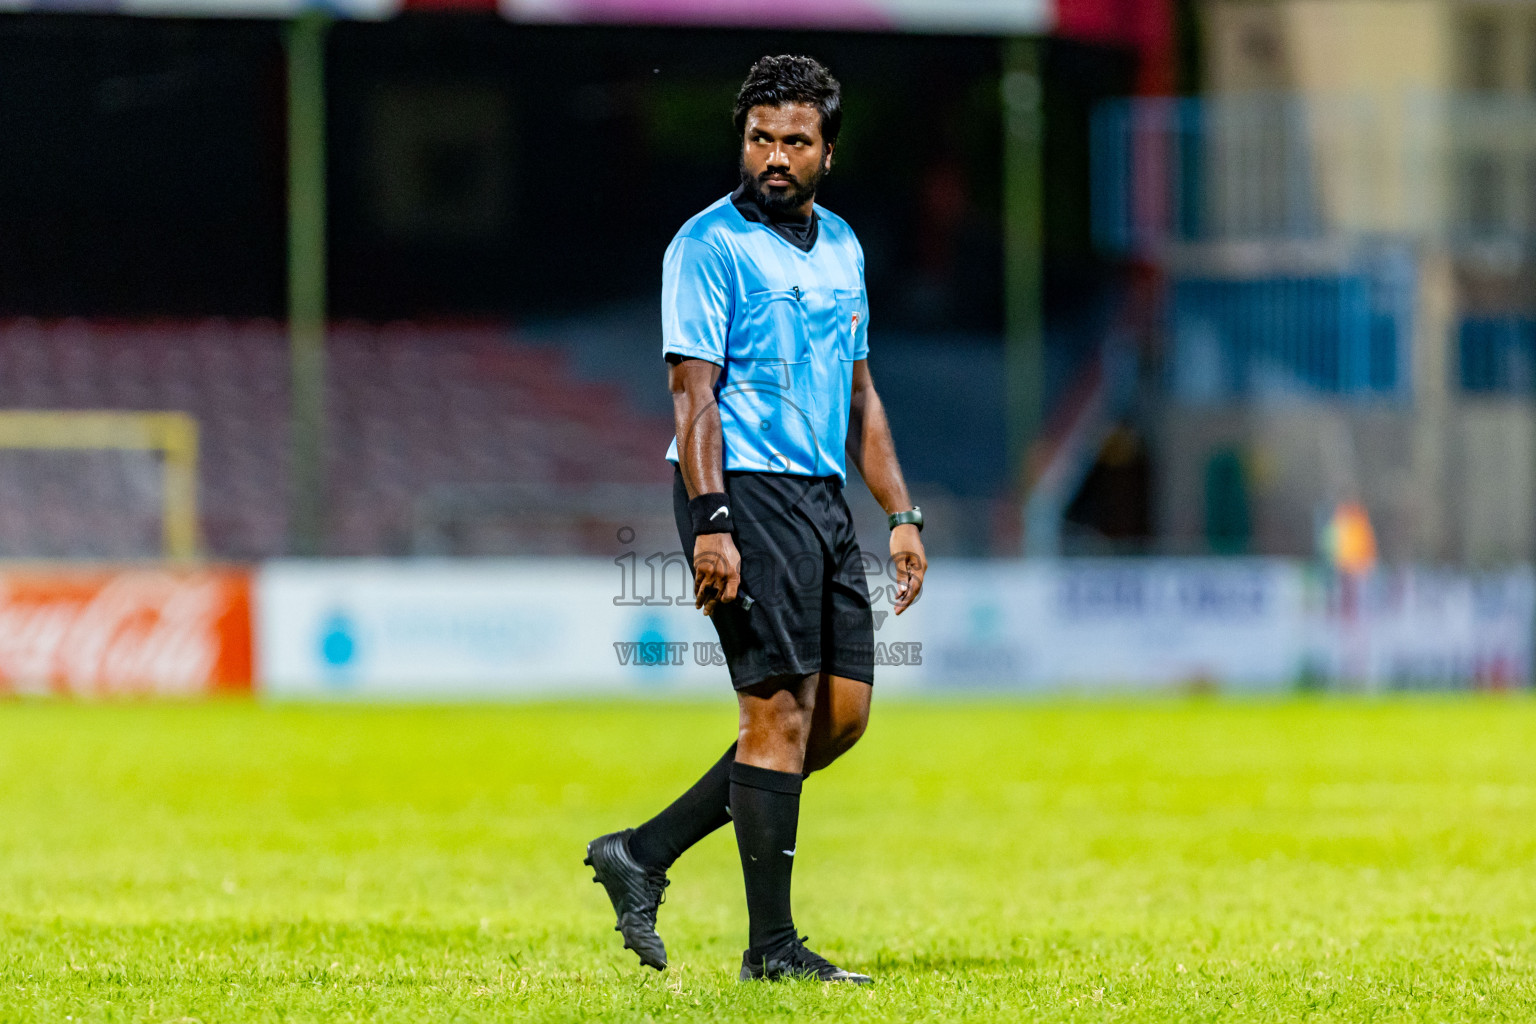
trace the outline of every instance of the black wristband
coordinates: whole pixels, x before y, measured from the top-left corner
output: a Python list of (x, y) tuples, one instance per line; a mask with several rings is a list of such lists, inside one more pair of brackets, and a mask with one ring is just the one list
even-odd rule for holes
[(725, 493), (715, 492), (697, 496), (688, 502), (688, 509), (694, 534), (729, 533), (733, 530), (729, 499)]

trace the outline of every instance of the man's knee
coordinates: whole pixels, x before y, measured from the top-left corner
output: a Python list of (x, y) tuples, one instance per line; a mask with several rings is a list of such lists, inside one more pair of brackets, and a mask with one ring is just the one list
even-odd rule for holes
[(844, 751), (852, 747), (865, 733), (869, 719), (870, 705), (870, 689), (868, 684), (838, 679), (829, 687), (830, 738), (839, 751)]
[(826, 748), (818, 753), (828, 763), (850, 750), (864, 734), (867, 726), (867, 719), (855, 718), (834, 722), (826, 737), (825, 744)]
[(745, 693), (741, 703), (740, 732), (742, 741), (753, 745), (766, 744), (789, 746), (804, 750), (810, 731), (814, 708), (814, 692), (796, 681), (796, 685), (766, 687), (756, 693)]
[(776, 707), (760, 707), (741, 717), (741, 740), (756, 743), (769, 743), (803, 747), (810, 727), (810, 714), (792, 706), (783, 708)]
[(868, 720), (867, 715), (860, 715), (849, 720), (839, 723), (836, 734), (837, 744), (840, 750), (845, 751), (857, 743), (863, 736), (867, 728)]
[(866, 731), (868, 720), (867, 709), (865, 713), (846, 714), (832, 718), (815, 731), (808, 749), (805, 769), (809, 772), (818, 771), (828, 766), (852, 748)]

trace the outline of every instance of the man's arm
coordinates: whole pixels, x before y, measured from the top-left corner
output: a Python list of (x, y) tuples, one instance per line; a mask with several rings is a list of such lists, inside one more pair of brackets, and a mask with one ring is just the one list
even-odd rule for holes
[[(866, 360), (860, 359), (853, 366), (849, 429), (846, 442), (846, 455), (859, 471), (872, 494), (888, 514), (907, 510), (913, 507), (897, 458), (893, 440), (881, 401), (872, 382)], [(919, 529), (913, 524), (901, 524), (891, 531), (890, 555), (897, 574), (897, 589), (894, 610), (899, 615), (918, 598), (927, 566)]]
[[(669, 357), (669, 387), (672, 394), (679, 463), (688, 497), (724, 491), (722, 427), (714, 390), (722, 367), (703, 359)], [(740, 583), (740, 557), (730, 533), (706, 533), (697, 535), (693, 555), (696, 606), (710, 616), (719, 602), (735, 601)]]

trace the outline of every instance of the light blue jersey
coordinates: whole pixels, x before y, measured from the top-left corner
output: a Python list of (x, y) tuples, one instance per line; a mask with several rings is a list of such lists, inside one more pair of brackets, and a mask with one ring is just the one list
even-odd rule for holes
[[(767, 224), (747, 220), (726, 196), (685, 223), (666, 251), (662, 272), (663, 353), (705, 359), (723, 368), (716, 390), (723, 434), (725, 470), (845, 477), (844, 448), (848, 426), (853, 362), (867, 357), (868, 312), (862, 248), (846, 221), (818, 206), (818, 234), (810, 252), (802, 251)], [(678, 462), (676, 437), (666, 458)]]

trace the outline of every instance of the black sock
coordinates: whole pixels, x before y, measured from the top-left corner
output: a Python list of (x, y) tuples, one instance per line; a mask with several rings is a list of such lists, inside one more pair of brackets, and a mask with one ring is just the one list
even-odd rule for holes
[(630, 855), (643, 866), (665, 870), (687, 849), (731, 820), (727, 807), (730, 796), (730, 768), (735, 759), (736, 746), (734, 742), (721, 759), (706, 772), (692, 787), (656, 816), (634, 830), (628, 841)]
[(765, 952), (797, 937), (790, 907), (791, 886), (802, 779), (800, 773), (786, 773), (735, 762), (730, 769), (730, 804), (744, 876), (750, 924), (750, 946), (754, 952)]

